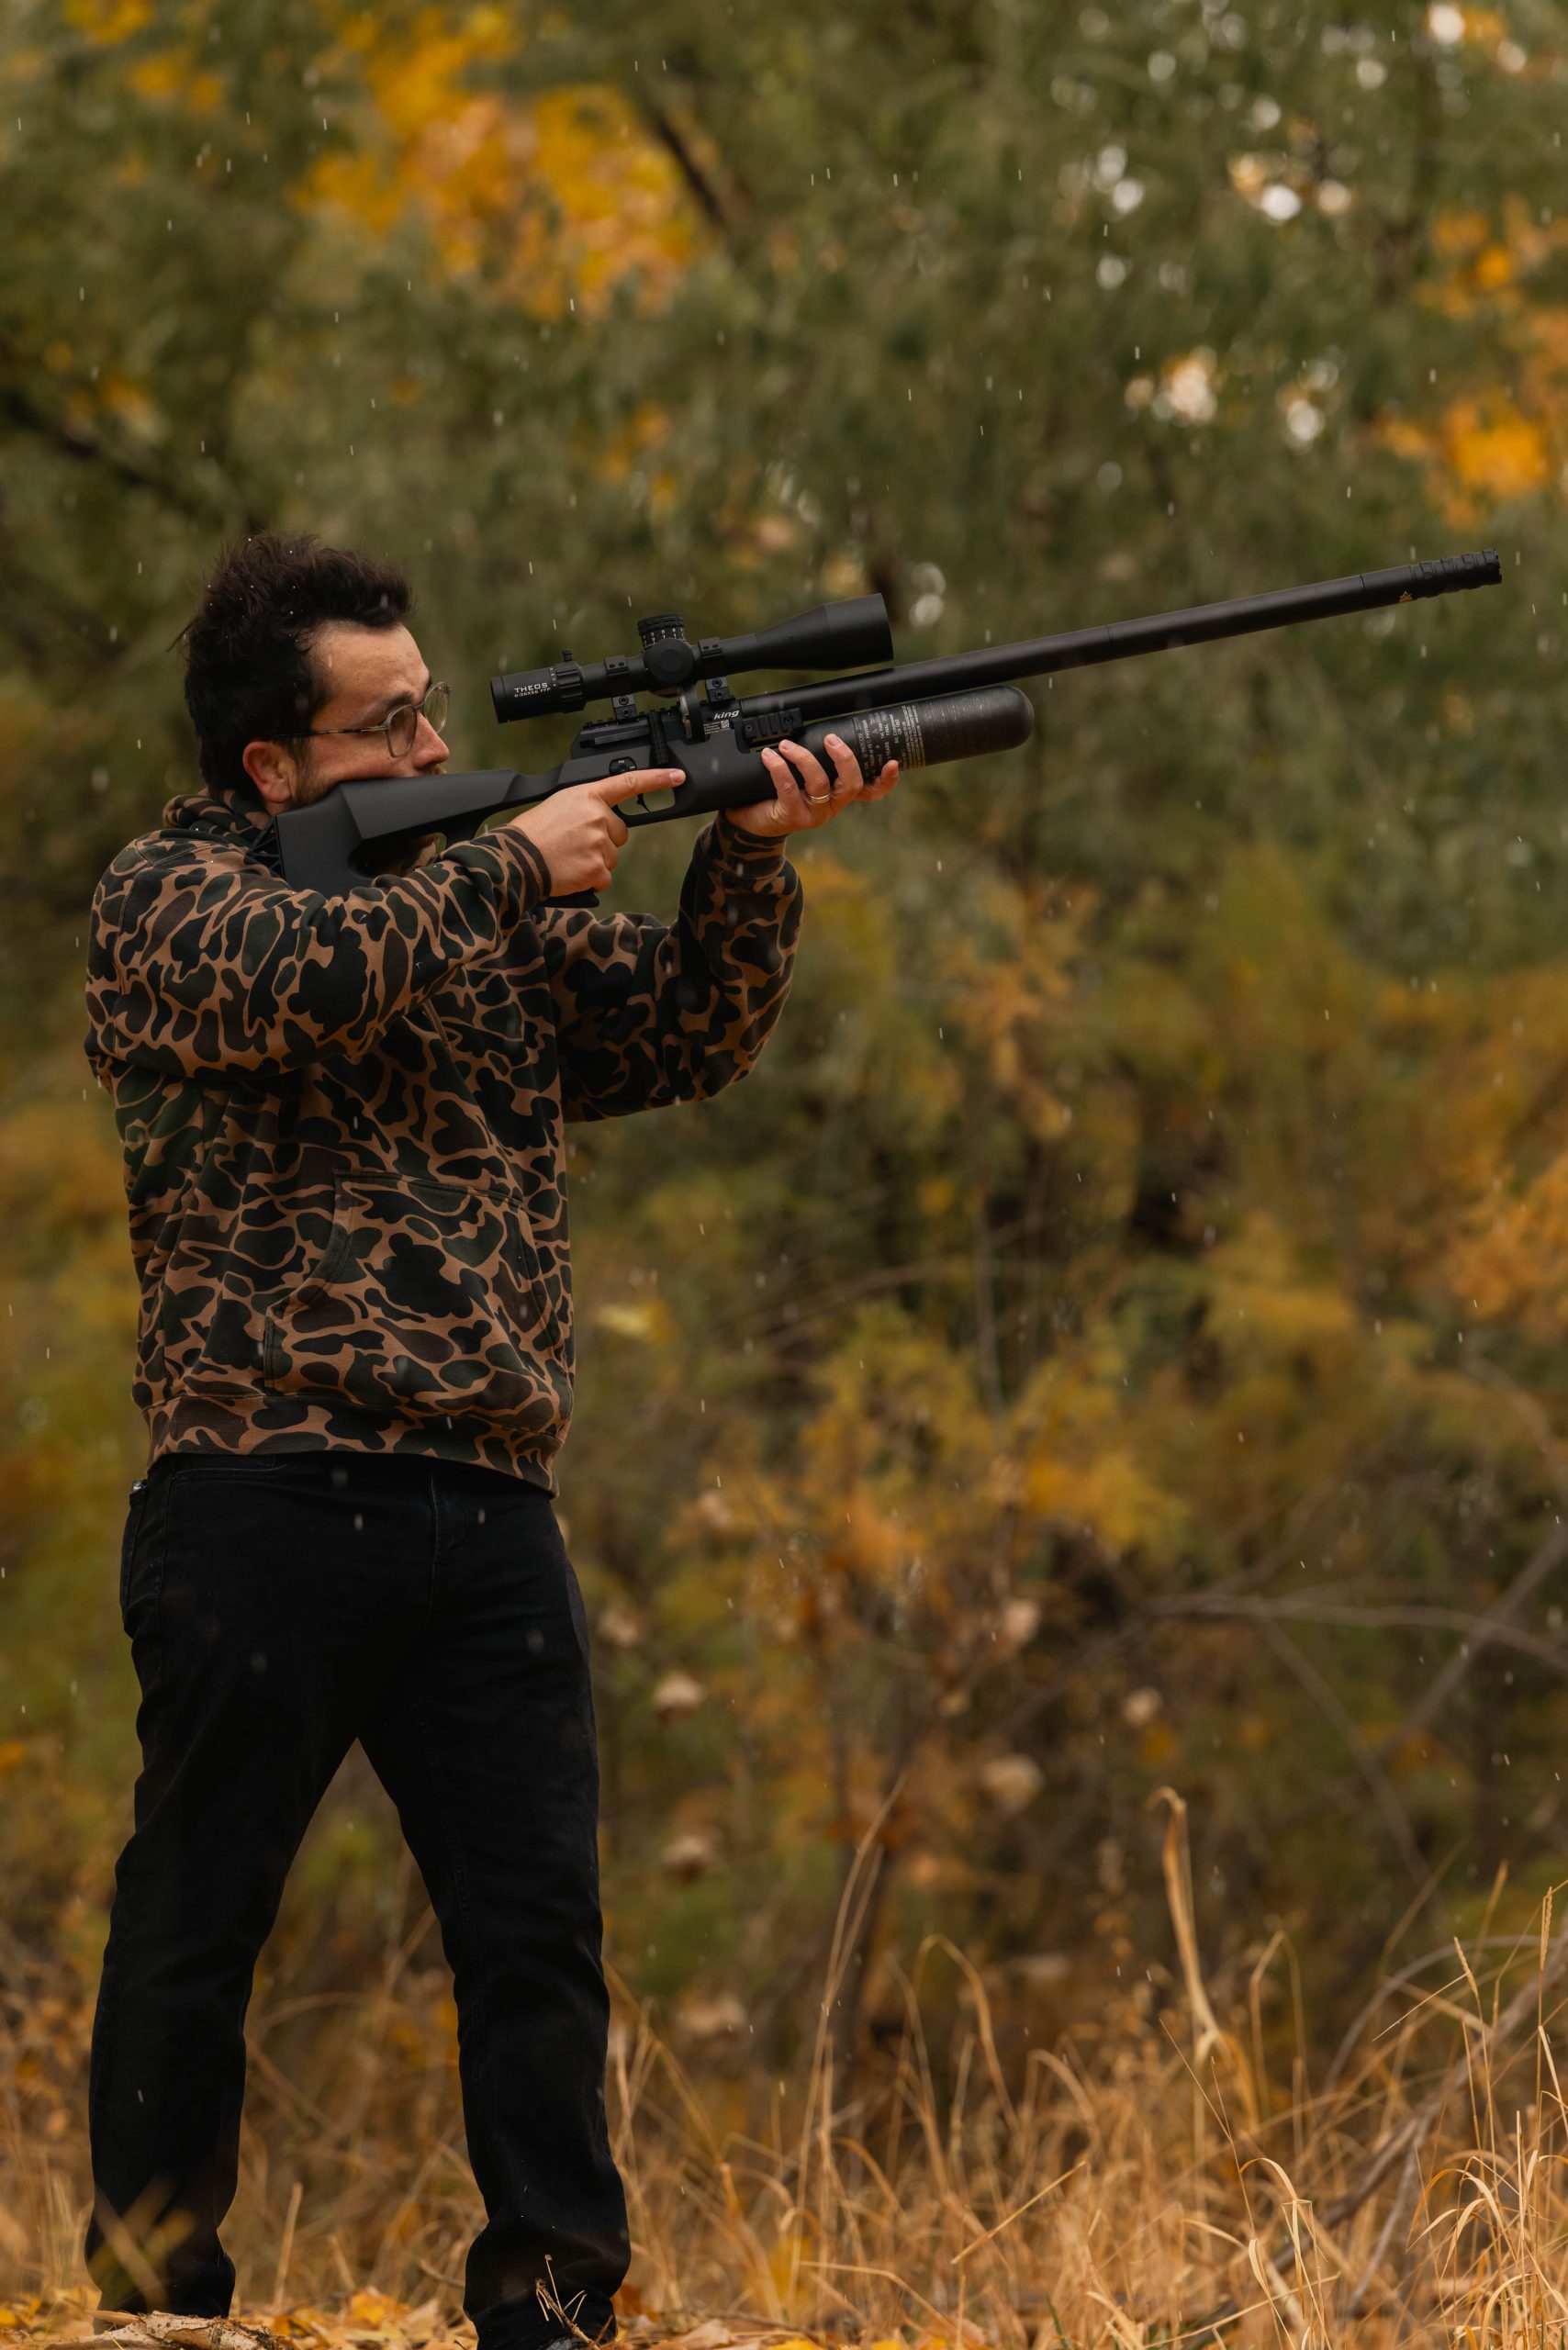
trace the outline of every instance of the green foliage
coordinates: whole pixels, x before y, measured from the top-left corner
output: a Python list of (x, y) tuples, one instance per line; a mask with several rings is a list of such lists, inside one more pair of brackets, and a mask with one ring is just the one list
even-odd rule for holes
[[(395, 8), (370, 20), (278, 0), (241, 12), (87, 1), (14, 11), (0, 67), (0, 779), (6, 787), (4, 1492), (8, 1498), (0, 1736), (20, 1748), (0, 1859), (37, 1932), (74, 1887), (96, 1901), (132, 1759), (129, 1680), (111, 1595), (119, 1492), (140, 1461), (124, 1399), (135, 1313), (106, 1110), (81, 1101), (73, 1048), (82, 911), (106, 858), (192, 777), (171, 644), (219, 537), (269, 520), (398, 550), (416, 573), (426, 652), (460, 686), (457, 761), (547, 764), (562, 733), (495, 744), (483, 684), (494, 666), (626, 648), (636, 613), (680, 606), (703, 631), (740, 631), (824, 597), (880, 589), (907, 657), (1498, 542), (1505, 590), (1057, 679), (1025, 753), (922, 775), (801, 852), (808, 922), (791, 1005), (756, 1077), (713, 1104), (574, 1137), (581, 1395), (562, 1505), (599, 1627), (611, 1949), (633, 1989), (740, 2002), (772, 2049), (788, 2050), (858, 1839), (884, 1855), (860, 1954), (894, 1956), (937, 1926), (998, 1969), (1079, 1951), (1064, 2014), (1160, 1930), (1150, 1793), (1170, 1780), (1192, 1804), (1203, 1933), (1244, 1938), (1277, 1918), (1300, 1940), (1322, 2018), (1398, 1930), (1440, 1942), (1506, 1863), (1526, 1905), (1554, 1868), (1560, 1611), (1550, 1574), (1428, 1716), (1439, 1668), (1557, 1525), (1564, 1367), (1556, 1254), (1567, 1046), (1556, 913), (1565, 843), (1552, 699), (1568, 599), (1558, 472), (1568, 453), (1568, 250), (1553, 218), (1564, 70), (1555, 14), (1521, 6), (1502, 19), (1307, 6), (770, 10), (739, 0), (720, 30), (678, 11), (604, 6), (514, 40), (498, 12)], [(671, 826), (624, 862), (622, 901), (670, 905), (687, 849)], [(894, 1994), (874, 1965), (849, 1986), (874, 2023)]]

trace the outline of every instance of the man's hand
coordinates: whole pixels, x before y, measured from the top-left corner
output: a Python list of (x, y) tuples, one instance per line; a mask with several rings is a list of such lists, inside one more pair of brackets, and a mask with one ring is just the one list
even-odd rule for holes
[(592, 780), (555, 792), (539, 805), (509, 820), (505, 827), (523, 832), (543, 856), (550, 874), (550, 895), (560, 897), (607, 888), (617, 865), (620, 848), (629, 837), (629, 827), (616, 811), (617, 801), (646, 792), (665, 791), (685, 781), (684, 771), (677, 768), (633, 771)]
[(764, 748), (761, 753), (777, 796), (727, 811), (727, 817), (742, 830), (763, 838), (775, 838), (803, 830), (819, 828), (856, 800), (876, 800), (885, 798), (898, 781), (899, 763), (889, 760), (873, 784), (865, 782), (857, 756), (840, 736), (829, 733), (824, 740), (837, 772), (830, 778), (819, 759), (803, 746), (786, 738), (777, 749)]

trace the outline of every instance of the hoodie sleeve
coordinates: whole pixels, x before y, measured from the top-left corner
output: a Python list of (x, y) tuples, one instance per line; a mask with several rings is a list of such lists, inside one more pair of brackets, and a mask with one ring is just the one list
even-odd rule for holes
[(554, 1002), (564, 1106), (568, 1120), (593, 1120), (710, 1096), (748, 1073), (780, 1013), (788, 989), (801, 913), (801, 884), (780, 843), (750, 836), (720, 817), (705, 828), (696, 843), (673, 924), (639, 913), (600, 918), (588, 912), (545, 910), (538, 920)]
[(207, 1078), (365, 1054), (386, 1025), (436, 990), (454, 968), (496, 951), (512, 924), (544, 895), (549, 875), (538, 850), (516, 830), (504, 828), (453, 848), (415, 873), (387, 877), (362, 891), (332, 896), (289, 887), (223, 844), (138, 842), (120, 853), (94, 892), (87, 960), (88, 1055), (97, 1062), (105, 1053), (180, 1077)]

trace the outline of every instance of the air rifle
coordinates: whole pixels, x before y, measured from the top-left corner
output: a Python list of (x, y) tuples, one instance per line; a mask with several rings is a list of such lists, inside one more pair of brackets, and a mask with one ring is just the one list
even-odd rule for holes
[[(274, 819), (284, 879), (293, 886), (333, 895), (376, 884), (369, 858), (383, 865), (433, 831), (451, 843), (472, 838), (487, 819), (537, 805), (556, 791), (620, 772), (679, 767), (684, 782), (619, 807), (629, 827), (711, 813), (773, 796), (760, 748), (790, 737), (821, 756), (826, 731), (837, 731), (873, 778), (889, 758), (907, 769), (1014, 747), (1029, 737), (1034, 711), (1014, 680), (1501, 582), (1499, 556), (1491, 549), (895, 666), (888, 617), (879, 595), (830, 604), (739, 638), (690, 642), (675, 613), (639, 621), (640, 653), (580, 666), (567, 652), (557, 665), (492, 678), (491, 696), (498, 722), (584, 710), (588, 703), (609, 701), (610, 717), (584, 724), (564, 763), (536, 775), (503, 770), (353, 779)], [(876, 666), (737, 699), (728, 683), (731, 672), (842, 667), (873, 663)], [(640, 708), (636, 695), (660, 696), (665, 707)]]

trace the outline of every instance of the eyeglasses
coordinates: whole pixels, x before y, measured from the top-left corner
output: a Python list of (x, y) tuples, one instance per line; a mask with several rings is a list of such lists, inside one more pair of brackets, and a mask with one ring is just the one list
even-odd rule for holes
[(446, 683), (432, 683), (419, 702), (400, 705), (388, 713), (385, 719), (370, 726), (330, 729), (309, 728), (305, 731), (311, 735), (358, 735), (383, 733), (390, 759), (401, 758), (410, 752), (417, 738), (420, 717), (424, 716), (436, 733), (440, 733), (448, 713), (450, 695)]

